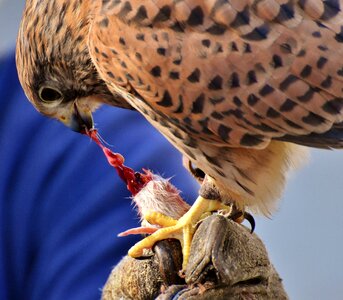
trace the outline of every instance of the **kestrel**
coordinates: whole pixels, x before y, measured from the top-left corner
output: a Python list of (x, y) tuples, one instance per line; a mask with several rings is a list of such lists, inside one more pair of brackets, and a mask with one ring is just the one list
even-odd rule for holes
[(303, 159), (303, 146), (323, 148), (343, 148), (343, 15), (341, 10), (343, 0), (147, 0), (27, 0), (17, 42), (17, 64), (20, 81), (30, 101), (44, 115), (58, 119), (75, 131), (86, 131), (93, 127), (91, 112), (104, 103), (115, 106), (137, 110), (171, 142), (189, 161), (206, 174), (199, 196), (192, 208), (172, 226), (159, 230), (129, 251), (132, 256), (139, 256), (144, 247), (152, 246), (156, 241), (183, 232), (184, 254), (186, 258), (195, 224), (204, 212), (223, 208), (223, 204), (233, 203), (240, 208), (267, 215), (272, 212), (283, 190), (287, 171)]

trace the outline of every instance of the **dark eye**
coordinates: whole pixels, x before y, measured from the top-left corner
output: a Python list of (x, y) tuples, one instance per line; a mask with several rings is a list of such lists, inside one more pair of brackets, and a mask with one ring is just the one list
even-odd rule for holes
[(40, 99), (44, 102), (53, 102), (57, 101), (62, 100), (63, 97), (61, 92), (58, 90), (54, 88), (48, 87), (42, 87), (39, 92), (39, 95)]

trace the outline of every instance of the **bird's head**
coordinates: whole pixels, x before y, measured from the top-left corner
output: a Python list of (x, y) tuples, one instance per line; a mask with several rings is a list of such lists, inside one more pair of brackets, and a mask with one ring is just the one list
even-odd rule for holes
[(92, 1), (62, 0), (41, 1), (37, 0), (27, 0), (17, 39), (16, 60), (19, 79), (27, 97), (37, 110), (44, 115), (57, 119), (73, 130), (79, 132), (87, 131), (93, 127), (92, 112), (103, 103), (126, 108), (131, 108), (123, 99), (115, 96), (110, 92), (105, 83), (100, 77), (91, 59), (88, 49), (88, 36), (91, 19), (90, 7)]

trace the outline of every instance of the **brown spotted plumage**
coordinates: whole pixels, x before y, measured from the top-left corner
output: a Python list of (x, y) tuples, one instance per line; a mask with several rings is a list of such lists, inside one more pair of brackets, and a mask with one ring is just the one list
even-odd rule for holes
[(17, 61), (20, 80), (28, 97), (38, 110), (44, 114), (58, 119), (77, 130), (82, 130), (80, 124), (91, 125), (90, 112), (102, 103), (138, 110), (192, 162), (209, 176), (220, 190), (222, 202), (235, 202), (241, 208), (247, 206), (253, 211), (269, 214), (282, 191), (287, 170), (302, 159), (302, 147), (294, 144), (323, 148), (343, 148), (343, 59), (343, 0), (178, 0), (102, 0), (87, 1), (75, 0), (28, 0), (18, 38)]

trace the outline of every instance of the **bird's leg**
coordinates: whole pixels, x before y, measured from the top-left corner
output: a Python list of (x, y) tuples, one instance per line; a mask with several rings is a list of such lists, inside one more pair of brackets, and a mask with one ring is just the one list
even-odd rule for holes
[(145, 248), (152, 248), (155, 243), (161, 240), (172, 238), (179, 239), (181, 243), (183, 256), (183, 271), (186, 268), (190, 251), (190, 248), (194, 232), (199, 221), (202, 217), (204, 213), (221, 210), (231, 211), (231, 207), (225, 205), (217, 199), (207, 199), (200, 195), (196, 200), (192, 207), (177, 221), (157, 213), (148, 213), (143, 217), (150, 223), (157, 224), (161, 226), (168, 226), (158, 230), (154, 233), (136, 244), (129, 250), (128, 254), (132, 257), (138, 257), (142, 255)]
[[(242, 223), (245, 219), (246, 220), (250, 223), (251, 227), (251, 232), (252, 234), (255, 228), (255, 221), (253, 216), (249, 213), (245, 211), (238, 208), (237, 207), (237, 206), (233, 204), (232, 210), (230, 211), (230, 215), (225, 215), (234, 221), (238, 223)], [(183, 159), (183, 163), (185, 168), (197, 179), (199, 183), (203, 183), (204, 180), (206, 175), (201, 169), (193, 165), (193, 163), (188, 158), (184, 156)]]

